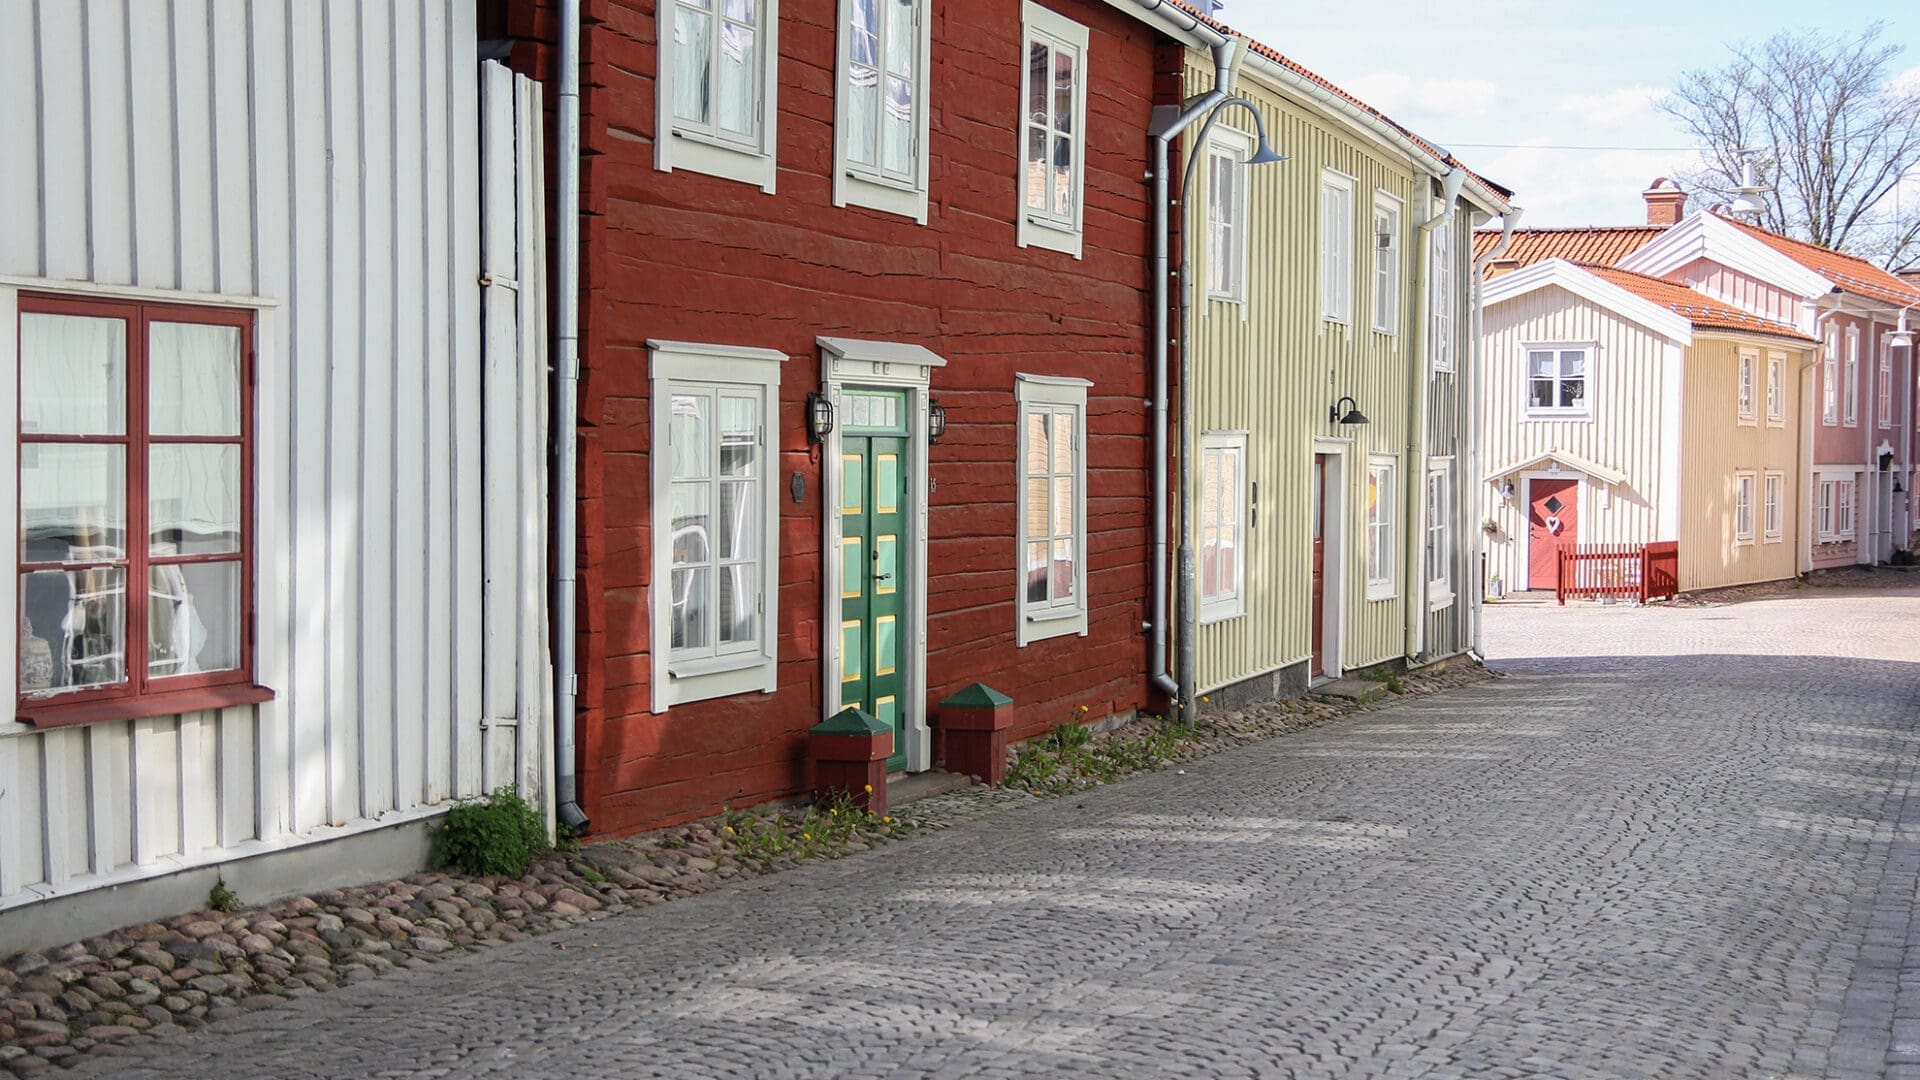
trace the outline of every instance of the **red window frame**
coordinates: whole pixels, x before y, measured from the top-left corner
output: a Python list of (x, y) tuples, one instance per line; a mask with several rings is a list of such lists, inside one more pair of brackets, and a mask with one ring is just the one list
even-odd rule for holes
[[(18, 313), (120, 319), (126, 323), (126, 403), (124, 433), (116, 435), (75, 435), (22, 431), (19, 412), (15, 414), (17, 446), (44, 444), (124, 446), (125, 548), (120, 558), (95, 562), (27, 562), (24, 549), (24, 507), (16, 494), (15, 579), (36, 571), (69, 571), (91, 567), (124, 567), (126, 578), (123, 641), (124, 680), (112, 685), (74, 691), (18, 691), (16, 719), (42, 727), (171, 714), (269, 700), (272, 692), (254, 684), (255, 573), (255, 313), (251, 309), (203, 307), (169, 303), (20, 293)], [(239, 436), (157, 436), (150, 434), (149, 367), (149, 326), (156, 322), (234, 327), (240, 334)], [(240, 542), (236, 553), (157, 555), (150, 553), (149, 458), (154, 445), (238, 445), (241, 471)], [(240, 592), (239, 663), (233, 670), (154, 677), (149, 665), (149, 596), (153, 566), (238, 562)], [(19, 589), (15, 619), (22, 618), (26, 597)], [(20, 348), (21, 320), (15, 318), (16, 357)], [(21, 365), (16, 365), (16, 394), (20, 393)], [(11, 659), (18, 674), (19, 656)]]

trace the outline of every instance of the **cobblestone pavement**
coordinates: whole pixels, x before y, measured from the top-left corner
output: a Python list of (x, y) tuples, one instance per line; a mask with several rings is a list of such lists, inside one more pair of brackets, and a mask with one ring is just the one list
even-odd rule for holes
[(1638, 610), (1507, 605), (1491, 612), (1488, 647), (1511, 677), (1369, 711), (1319, 728), (1079, 795), (1015, 807), (908, 845), (787, 873), (139, 1044), (77, 1072), (145, 1078), (435, 1076), (979, 1075), (1920, 1076), (1920, 949), (1908, 952), (1920, 865), (1920, 591), (1821, 592), (1723, 608)]

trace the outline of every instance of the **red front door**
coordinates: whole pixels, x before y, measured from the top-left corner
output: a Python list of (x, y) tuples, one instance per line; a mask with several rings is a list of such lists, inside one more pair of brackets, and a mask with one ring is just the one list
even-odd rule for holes
[(1309, 677), (1318, 677), (1325, 672), (1324, 649), (1324, 582), (1325, 484), (1327, 455), (1316, 455), (1314, 460), (1312, 497), (1312, 550), (1311, 633), (1312, 662)]
[(1529, 481), (1529, 568), (1528, 589), (1533, 590), (1550, 590), (1556, 587), (1558, 571), (1557, 551), (1560, 546), (1573, 544), (1577, 535), (1577, 477), (1556, 479), (1538, 478)]

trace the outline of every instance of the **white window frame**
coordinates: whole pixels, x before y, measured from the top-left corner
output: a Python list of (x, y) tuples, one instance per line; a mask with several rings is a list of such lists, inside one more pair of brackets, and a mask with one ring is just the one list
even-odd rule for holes
[(1455, 312), (1454, 219), (1451, 206), (1446, 208), (1447, 219), (1431, 232), (1431, 347), (1430, 351), (1433, 373), (1452, 373), (1456, 369), (1454, 336)]
[[(1248, 453), (1248, 435), (1244, 432), (1209, 432), (1202, 435), (1200, 482), (1205, 483), (1207, 459), (1211, 456), (1230, 455), (1237, 461), (1234, 471), (1236, 482), (1232, 491), (1219, 493), (1220, 505), (1231, 505), (1233, 509), (1233, 589), (1230, 593), (1209, 595), (1204, 590), (1204, 574), (1196, 568), (1200, 591), (1200, 621), (1204, 624), (1242, 616), (1246, 611), (1246, 570), (1248, 563), (1246, 550), (1249, 506)], [(1203, 496), (1198, 502), (1199, 535), (1194, 538), (1198, 557), (1205, 558), (1206, 533), (1222, 524), (1208, 519)]]
[[(667, 712), (674, 705), (750, 692), (773, 693), (777, 686), (779, 619), (779, 461), (780, 379), (786, 354), (767, 349), (650, 339), (650, 387), (654, 440), (651, 455), (652, 575), (650, 589), (651, 622), (652, 706), (655, 713)], [(749, 392), (757, 397), (760, 411), (760, 465), (759, 640), (723, 653), (716, 646), (704, 657), (671, 650), (672, 458), (663, 440), (671, 434), (672, 396), (680, 388)]]
[(1836, 426), (1839, 417), (1839, 335), (1835, 328), (1829, 327), (1825, 336), (1822, 368), (1823, 384), (1823, 398), (1822, 421), (1824, 426)]
[(1818, 497), (1816, 505), (1816, 525), (1818, 540), (1822, 543), (1846, 542), (1854, 539), (1854, 481), (1851, 474), (1822, 476), (1818, 480)]
[(1786, 359), (1783, 354), (1769, 353), (1767, 359), (1768, 382), (1767, 387), (1767, 418), (1770, 426), (1783, 426), (1785, 421), (1785, 406), (1786, 388), (1785, 381)]
[[(1372, 250), (1372, 329), (1378, 333), (1396, 336), (1402, 313), (1402, 279), (1404, 275), (1403, 244), (1404, 202), (1382, 189), (1374, 192), (1368, 236)], [(1383, 215), (1385, 219), (1387, 244), (1381, 245)]]
[(1447, 457), (1430, 459), (1427, 474), (1427, 534), (1425, 541), (1428, 605), (1429, 610), (1439, 610), (1452, 604), (1455, 596), (1451, 574), (1455, 560), (1455, 528), (1453, 518), (1453, 458)]
[[(1205, 255), (1208, 299), (1243, 305), (1244, 318), (1249, 266), (1247, 226), (1249, 169), (1244, 165), (1253, 152), (1254, 142), (1250, 134), (1223, 126), (1209, 136), (1207, 171), (1207, 219)], [(1223, 175), (1229, 178), (1228, 198), (1220, 200), (1217, 179)]]
[[(871, 166), (853, 161), (849, 153), (852, 128), (850, 91), (855, 0), (840, 0), (836, 55), (833, 205), (855, 205), (908, 217), (924, 225), (928, 217), (931, 18), (926, 11), (930, 0), (909, 0), (915, 26), (911, 34), (915, 52), (909, 80), (915, 108), (911, 175), (889, 172), (879, 160), (885, 155), (877, 136), (875, 146), (876, 165)], [(882, 26), (877, 29), (882, 86), (876, 89), (876, 123), (887, 107), (884, 82), (889, 64), (885, 19), (891, 16), (882, 14)], [(875, 9), (885, 14), (898, 5), (897, 0), (878, 0)]]
[[(1085, 169), (1088, 113), (1087, 104), (1089, 33), (1087, 27), (1031, 1), (1025, 0), (1023, 7), (1023, 34), (1019, 59), (1021, 77), (1016, 140), (1019, 177), (1016, 187), (1016, 240), (1018, 247), (1039, 247), (1066, 253), (1077, 259), (1083, 256), (1085, 205)], [(1070, 52), (1076, 56), (1072, 135), (1071, 213), (1063, 217), (1032, 209), (1027, 204), (1027, 148), (1030, 119), (1025, 109), (1030, 97), (1031, 64), (1028, 59), (1035, 44), (1043, 44), (1054, 50)]]
[(1785, 495), (1785, 473), (1777, 470), (1768, 470), (1763, 475), (1763, 502), (1762, 531), (1764, 540), (1768, 543), (1782, 542), (1784, 533)]
[(1891, 350), (1883, 340), (1878, 347), (1877, 407), (1879, 429), (1889, 429), (1893, 426), (1892, 409), (1892, 397), (1893, 375)]
[[(1594, 393), (1596, 344), (1573, 342), (1542, 342), (1538, 343), (1523, 343), (1521, 347), (1521, 407), (1527, 417), (1537, 419), (1571, 419), (1590, 418)], [(1561, 387), (1564, 381), (1564, 353), (1583, 352), (1583, 380), (1585, 387), (1578, 406), (1564, 407), (1559, 406), (1537, 407), (1532, 404), (1532, 354), (1536, 352), (1551, 352), (1554, 357), (1554, 400), (1559, 401)]]
[(1356, 178), (1332, 169), (1324, 169), (1320, 187), (1319, 230), (1320, 309), (1322, 321), (1348, 326), (1353, 323), (1355, 208), (1354, 204), (1358, 185)]
[[(1396, 541), (1398, 499), (1397, 486), (1398, 457), (1394, 455), (1374, 454), (1369, 456), (1367, 482), (1373, 489), (1373, 499), (1363, 502), (1363, 560), (1366, 577), (1366, 600), (1371, 601), (1387, 601), (1397, 597), (1398, 546)], [(1375, 565), (1376, 535), (1378, 539), (1378, 565)]]
[[(775, 193), (777, 174), (777, 117), (779, 0), (748, 0), (756, 5), (756, 42), (759, 49), (759, 100), (756, 133), (744, 138), (720, 131), (717, 124), (697, 125), (676, 116), (673, 107), (678, 74), (672, 61), (675, 12), (683, 7), (696, 10), (681, 0), (659, 0), (657, 7), (656, 121), (655, 164), (660, 171), (671, 172), (682, 169), (758, 186), (764, 193)], [(714, 49), (717, 56), (721, 15), (716, 4)], [(717, 67), (708, 76), (717, 82)]]
[(1756, 533), (1757, 497), (1758, 493), (1756, 474), (1751, 471), (1736, 471), (1734, 475), (1734, 540), (1736, 546), (1753, 545)]
[(1759, 356), (1757, 352), (1742, 349), (1738, 356), (1737, 387), (1737, 413), (1740, 424), (1749, 426), (1755, 424), (1758, 418), (1758, 396)]
[[(1087, 390), (1093, 383), (1081, 378), (1017, 373), (1015, 388), (1017, 422), (1015, 563), (1016, 645), (1022, 647), (1040, 640), (1072, 634), (1084, 637), (1088, 634), (1087, 564), (1086, 419)], [(1027, 465), (1030, 442), (1027, 419), (1031, 411), (1055, 412), (1068, 409), (1073, 415), (1076, 443), (1074, 457), (1074, 503), (1075, 580), (1072, 601), (1041, 605), (1030, 603), (1027, 596)]]
[(1860, 389), (1859, 384), (1859, 333), (1857, 327), (1848, 327), (1846, 334), (1847, 350), (1845, 360), (1843, 387), (1843, 425), (1849, 427), (1857, 427), (1859, 418)]

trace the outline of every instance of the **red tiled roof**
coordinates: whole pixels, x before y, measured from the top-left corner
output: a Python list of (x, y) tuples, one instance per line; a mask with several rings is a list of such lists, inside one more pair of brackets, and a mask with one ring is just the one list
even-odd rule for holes
[(1581, 267), (1608, 282), (1685, 318), (1697, 329), (1743, 331), (1790, 338), (1810, 342), (1815, 339), (1788, 325), (1759, 317), (1722, 303), (1685, 285), (1664, 279), (1643, 275), (1606, 266), (1585, 265)]
[[(1507, 249), (1498, 258), (1498, 263), (1525, 266), (1555, 258), (1581, 264), (1611, 266), (1661, 235), (1668, 225), (1618, 226), (1523, 229), (1516, 230)], [(1495, 248), (1501, 234), (1498, 230), (1481, 230), (1474, 234), (1474, 255), (1477, 260)]]
[(1742, 230), (1773, 249), (1832, 282), (1843, 291), (1869, 299), (1903, 306), (1920, 302), (1920, 283), (1906, 280), (1865, 260), (1777, 234), (1728, 215), (1716, 212), (1720, 219)]

